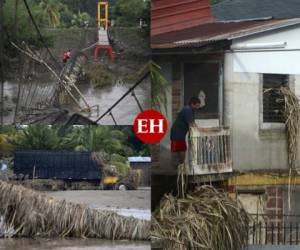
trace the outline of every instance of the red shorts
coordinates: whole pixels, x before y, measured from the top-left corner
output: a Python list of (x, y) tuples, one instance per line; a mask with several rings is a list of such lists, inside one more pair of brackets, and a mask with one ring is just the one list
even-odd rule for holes
[(187, 148), (185, 140), (173, 140), (175, 141), (171, 141), (171, 152), (185, 152)]

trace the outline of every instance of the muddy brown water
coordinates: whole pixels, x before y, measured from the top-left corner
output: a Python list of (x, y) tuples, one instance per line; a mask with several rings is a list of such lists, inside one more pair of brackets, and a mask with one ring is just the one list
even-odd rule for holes
[(112, 241), (93, 239), (41, 239), (19, 238), (15, 238), (13, 239), (0, 239), (0, 250), (77, 250), (81, 249), (86, 250), (99, 250), (97, 249), (106, 250), (116, 249), (129, 250), (151, 250), (150, 242), (142, 242), (120, 241)]
[[(122, 84), (120, 83), (102, 88), (94, 88), (90, 83), (79, 85), (79, 88), (88, 104), (91, 106), (93, 111), (88, 115), (91, 120), (95, 120), (116, 102), (131, 86), (130, 84)], [(120, 102), (112, 111), (112, 113), (118, 125), (131, 125), (134, 119), (140, 110), (134, 97), (129, 94), (129, 95)], [(4, 96), (6, 97), (5, 104), (5, 108), (10, 107), (11, 111), (4, 116), (4, 124), (13, 124), (15, 103), (18, 92), (18, 83), (15, 81), (6, 81), (4, 85)], [(149, 81), (145, 81), (138, 86), (135, 90), (136, 96), (141, 105), (143, 110), (150, 109), (150, 85)], [(112, 125), (114, 122), (111, 116), (107, 115), (98, 123), (105, 125)], [(36, 91), (35, 96), (45, 94), (38, 91), (43, 92), (45, 88), (45, 81), (41, 81), (37, 83), (39, 87)], [(78, 107), (73, 103), (69, 103), (63, 107), (68, 109), (72, 115), (73, 112), (78, 112)], [(84, 107), (82, 99), (80, 102), (83, 108)], [(53, 84), (53, 82), (48, 84), (49, 85)]]
[[(87, 84), (80, 85), (79, 87), (85, 98), (90, 106), (95, 106), (95, 105), (99, 108), (97, 113), (96, 107), (94, 107), (90, 117), (93, 120), (97, 120), (96, 119), (110, 108), (116, 101), (123, 96), (132, 85), (119, 83), (112, 86), (101, 88), (93, 88), (91, 85)], [(136, 101), (133, 96), (129, 94), (111, 111), (118, 125), (132, 125), (135, 118), (141, 111)], [(150, 104), (150, 81), (145, 81), (135, 88), (134, 92), (143, 110), (149, 109), (151, 105)], [(98, 124), (109, 125), (114, 124), (113, 120), (111, 116), (107, 115)], [(74, 104), (68, 106), (73, 110), (75, 110)], [(83, 102), (81, 99), (81, 104), (83, 107)]]

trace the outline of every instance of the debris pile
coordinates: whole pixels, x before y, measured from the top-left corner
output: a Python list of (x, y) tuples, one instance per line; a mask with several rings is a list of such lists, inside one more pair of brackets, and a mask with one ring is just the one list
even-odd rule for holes
[(150, 231), (150, 222), (130, 217), (121, 216), (114, 212), (110, 211), (90, 209), (86, 206), (67, 202), (64, 200), (55, 200), (35, 191), (23, 187), (19, 185), (15, 185), (0, 181), (0, 214), (3, 218), (4, 223), (9, 227), (14, 228), (16, 236), (31, 237), (76, 237), (101, 238), (117, 240), (121, 239), (136, 240), (148, 240)]
[(124, 173), (120, 173), (122, 172), (118, 171), (117, 167), (111, 164), (110, 163), (109, 155), (102, 151), (98, 151), (100, 152), (93, 152), (92, 155), (92, 159), (96, 161), (98, 164), (102, 166), (102, 173), (103, 177), (108, 176), (117, 176), (120, 181), (121, 179), (122, 183), (125, 183), (131, 187), (131, 189), (137, 189), (140, 184), (141, 178), (140, 174), (138, 170), (129, 169)]
[(279, 102), (282, 101), (284, 102), (284, 107), (283, 114), (285, 118), (286, 133), (287, 137), (288, 155), (288, 162), (290, 169), (295, 170), (299, 172), (296, 168), (298, 149), (299, 125), (300, 123), (300, 106), (299, 99), (293, 91), (288, 87), (281, 87), (279, 90), (280, 94), (283, 96), (283, 100), (278, 100)]
[(200, 249), (223, 250), (230, 250), (243, 249), (247, 242), (248, 236), (248, 230), (249, 216), (239, 203), (230, 199), (226, 193), (218, 191), (211, 186), (202, 186), (191, 193), (187, 193), (185, 198), (178, 198), (170, 194), (165, 196), (161, 201), (159, 209), (155, 211), (152, 217), (152, 228), (151, 236), (153, 240), (162, 240), (164, 249)]

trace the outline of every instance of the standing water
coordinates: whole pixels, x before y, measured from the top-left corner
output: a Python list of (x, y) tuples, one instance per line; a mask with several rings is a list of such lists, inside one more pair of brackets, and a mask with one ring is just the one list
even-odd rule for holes
[(126, 250), (151, 250), (150, 242), (142, 242), (120, 241), (113, 241), (94, 239), (40, 239), (18, 238), (12, 239), (0, 239), (0, 250), (82, 250), (110, 250), (114, 249), (115, 250), (119, 249)]
[[(95, 88), (89, 84), (83, 84), (78, 86), (89, 105), (93, 107), (94, 105), (93, 111), (90, 116), (90, 120), (95, 120), (101, 115), (109, 109), (119, 98), (123, 96), (131, 86), (130, 84), (114, 84), (114, 85), (102, 88)], [(129, 94), (111, 111), (118, 125), (132, 125), (135, 118), (141, 111), (138, 104), (133, 96)], [(149, 109), (151, 105), (150, 104), (150, 85), (149, 81), (145, 81), (135, 88), (134, 92), (143, 110)], [(98, 124), (105, 125), (111, 125), (114, 123), (110, 115), (106, 115)], [(75, 110), (74, 103), (68, 105), (67, 108)], [(80, 105), (84, 106), (83, 100)], [(98, 112), (96, 111), (98, 106)]]
[[(116, 102), (132, 85), (126, 84), (122, 85), (118, 84), (102, 88), (95, 88), (90, 84), (82, 84), (78, 86), (89, 105), (94, 108), (90, 114), (85, 113), (84, 115), (89, 117), (91, 120), (95, 120)], [(133, 96), (130, 94), (125, 98), (113, 109), (112, 113), (118, 125), (131, 125), (135, 117), (141, 111), (136, 101)], [(4, 120), (5, 124), (12, 124), (14, 120), (14, 116), (18, 91), (18, 83), (14, 81), (6, 81), (4, 85), (5, 105), (6, 112), (5, 113)], [(136, 88), (134, 92), (140, 104), (144, 110), (150, 108), (150, 82), (145, 81)], [(43, 81), (36, 81), (38, 86), (35, 90), (35, 96), (45, 96), (46, 90), (53, 82), (46, 83)], [(70, 113), (79, 112), (78, 108), (73, 102), (64, 106), (63, 108), (67, 109)], [(110, 125), (114, 124), (111, 116), (107, 115), (98, 123), (102, 125)], [(83, 101), (81, 100), (82, 107), (84, 107)]]

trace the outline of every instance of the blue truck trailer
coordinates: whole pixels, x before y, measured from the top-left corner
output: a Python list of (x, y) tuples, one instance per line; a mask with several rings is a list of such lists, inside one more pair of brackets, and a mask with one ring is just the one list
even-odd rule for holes
[(91, 152), (60, 151), (55, 151), (51, 150), (47, 151), (41, 150), (18, 150), (15, 152), (14, 163), (14, 172), (17, 176), (20, 175), (29, 176), (29, 178), (44, 179), (76, 180), (99, 181), (101, 180), (102, 167), (93, 160), (91, 156)]

